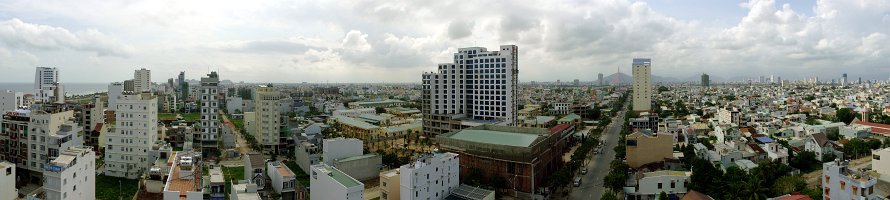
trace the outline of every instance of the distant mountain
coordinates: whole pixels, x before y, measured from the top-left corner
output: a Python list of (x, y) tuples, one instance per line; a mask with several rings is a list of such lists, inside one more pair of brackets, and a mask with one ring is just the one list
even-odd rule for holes
[(632, 77), (629, 75), (622, 73), (614, 73), (603, 78), (605, 83), (608, 84), (613, 83), (616, 78), (617, 77), (621, 82), (622, 83), (631, 83), (632, 81)]

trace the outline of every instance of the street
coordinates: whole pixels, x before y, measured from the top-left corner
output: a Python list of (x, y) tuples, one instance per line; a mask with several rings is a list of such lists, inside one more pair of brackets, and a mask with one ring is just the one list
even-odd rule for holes
[[(610, 167), (610, 162), (614, 159), (615, 153), (612, 149), (617, 145), (619, 139), (619, 135), (621, 131), (621, 124), (625, 123), (624, 118), (626, 109), (622, 109), (612, 120), (612, 123), (606, 127), (601, 137), (604, 142), (604, 145), (602, 149), (603, 154), (597, 154), (591, 153), (591, 161), (589, 165), (584, 166), (589, 172), (585, 175), (577, 174), (583, 177), (580, 187), (568, 186), (573, 188), (569, 195), (569, 199), (587, 200), (588, 199), (599, 199), (606, 189), (603, 186), (603, 178), (609, 173)], [(626, 102), (623, 108), (626, 108)]]

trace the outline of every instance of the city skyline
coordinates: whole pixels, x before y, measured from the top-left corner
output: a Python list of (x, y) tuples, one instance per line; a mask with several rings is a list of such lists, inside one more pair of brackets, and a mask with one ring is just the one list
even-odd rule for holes
[[(826, 78), (848, 73), (851, 77), (884, 80), (890, 75), (884, 43), (888, 42), (886, 26), (890, 4), (878, 1), (851, 2), (843, 1), (819, 1), (813, 2), (758, 0), (739, 2), (716, 2), (700, 1), (701, 5), (677, 6), (665, 0), (640, 1), (609, 0), (590, 2), (481, 2), (472, 6), (451, 2), (427, 3), (401, 2), (265, 2), (225, 3), (136, 1), (125, 4), (104, 4), (96, 2), (48, 2), (12, 1), (1, 8), (0, 23), (0, 69), (13, 74), (31, 73), (34, 67), (56, 67), (68, 76), (61, 82), (109, 82), (122, 79), (132, 70), (146, 68), (155, 71), (152, 82), (161, 82), (185, 70), (191, 80), (216, 70), (235, 81), (256, 82), (416, 82), (417, 73), (434, 71), (438, 63), (448, 62), (456, 47), (481, 47), (512, 44), (524, 47), (520, 81), (596, 80), (597, 73), (614, 72), (617, 66), (629, 71), (626, 60), (635, 57), (648, 57), (661, 66), (653, 69), (652, 75), (683, 78), (705, 73), (717, 77), (752, 76), (772, 74), (790, 79), (802, 79), (816, 75)], [(97, 78), (91, 73), (76, 73), (84, 70), (99, 70), (104, 75)], [(27, 77), (10, 77), (7, 82), (27, 82)], [(338, 13), (336, 18), (325, 13)]]

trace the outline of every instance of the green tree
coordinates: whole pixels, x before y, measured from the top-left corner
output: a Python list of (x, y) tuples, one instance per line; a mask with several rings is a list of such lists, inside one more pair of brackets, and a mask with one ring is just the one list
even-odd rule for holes
[(778, 196), (798, 191), (802, 191), (807, 188), (806, 182), (802, 176), (798, 175), (792, 176), (783, 176), (777, 179), (773, 185), (772, 190), (772, 196)]
[(855, 118), (855, 114), (852, 109), (848, 108), (841, 108), (836, 111), (836, 115), (835, 115), (838, 120), (845, 123), (849, 125), (854, 119)]
[(600, 200), (619, 200), (617, 196), (614, 193), (610, 192), (606, 192), (601, 196)]
[(790, 166), (798, 169), (805, 173), (813, 171), (821, 167), (821, 163), (816, 158), (815, 152), (805, 151), (798, 154), (792, 158), (789, 162)]
[(666, 200), (668, 199), (667, 192), (666, 194), (663, 190), (659, 195), (659, 198), (657, 199), (662, 200)]

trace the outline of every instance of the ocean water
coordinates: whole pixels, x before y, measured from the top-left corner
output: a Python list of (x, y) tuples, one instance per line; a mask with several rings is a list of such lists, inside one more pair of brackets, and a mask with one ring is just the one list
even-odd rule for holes
[[(108, 84), (110, 83), (62, 83), (66, 94), (66, 96), (75, 95), (80, 95), (91, 94), (101, 92), (107, 92)], [(0, 91), (4, 91), (9, 90), (16, 92), (22, 92), (28, 94), (33, 94), (36, 90), (33, 83), (0, 83)]]

